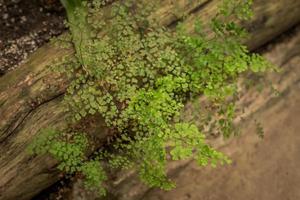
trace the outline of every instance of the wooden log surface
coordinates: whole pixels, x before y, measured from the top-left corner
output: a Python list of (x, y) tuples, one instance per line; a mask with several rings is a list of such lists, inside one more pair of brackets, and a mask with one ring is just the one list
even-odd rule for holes
[[(59, 179), (57, 170), (55, 169), (56, 161), (46, 156), (31, 156), (26, 152), (26, 148), (31, 142), (40, 130), (49, 126), (60, 127), (66, 126), (64, 119), (65, 115), (61, 101), (67, 85), (67, 81), (63, 78), (51, 72), (47, 66), (51, 64), (53, 60), (62, 56), (73, 52), (70, 50), (65, 50), (54, 47), (48, 44), (39, 50), (22, 66), (14, 71), (8, 73), (0, 78), (0, 180), (0, 199), (7, 200), (17, 200), (29, 199), (43, 189), (49, 186)], [(246, 42), (251, 49), (256, 48), (270, 40), (277, 35), (286, 30), (300, 21), (300, 2), (297, 0), (261, 0), (254, 3), (255, 18), (246, 25), (251, 33), (251, 39)], [(211, 0), (203, 1), (193, 1), (183, 0), (177, 2), (182, 11), (188, 12), (189, 16), (185, 19), (184, 24), (188, 27), (198, 17), (204, 21), (214, 15), (218, 1)], [(171, 0), (160, 0), (161, 7), (154, 15), (154, 17), (159, 17), (164, 25), (168, 26), (173, 24), (179, 19), (172, 11), (175, 5), (171, 4)], [(95, 132), (100, 138), (105, 138), (107, 134), (104, 124), (99, 124)]]

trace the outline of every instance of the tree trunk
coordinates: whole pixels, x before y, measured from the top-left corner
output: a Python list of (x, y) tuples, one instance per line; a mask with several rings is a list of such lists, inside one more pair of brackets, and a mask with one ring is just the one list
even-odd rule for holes
[[(15, 70), (4, 75), (0, 80), (0, 178), (0, 200), (17, 200), (29, 199), (42, 190), (54, 183), (59, 179), (59, 172), (55, 169), (56, 161), (47, 156), (30, 156), (26, 151), (27, 147), (38, 133), (42, 129), (50, 126), (62, 128), (66, 126), (64, 119), (66, 114), (63, 111), (63, 106), (61, 101), (67, 85), (67, 80), (51, 71), (48, 66), (56, 59), (65, 55), (71, 54), (72, 50), (59, 49), (48, 44), (36, 52), (27, 63)], [(252, 21), (244, 25), (250, 30), (251, 36), (247, 43), (250, 49), (254, 49), (267, 42), (300, 21), (300, 1), (296, 0), (261, 0), (254, 3), (255, 16)], [(175, 7), (181, 11), (178, 13), (185, 13), (189, 16), (184, 20), (184, 24), (189, 28), (196, 18), (206, 21), (216, 13), (218, 0), (195, 1), (183, 0), (178, 0), (175, 6), (170, 0), (160, 0), (160, 9), (152, 16), (161, 19), (162, 24), (172, 28), (178, 20), (178, 16), (171, 12)], [(90, 132), (97, 135), (101, 139), (105, 138), (108, 134), (104, 124), (99, 124)]]

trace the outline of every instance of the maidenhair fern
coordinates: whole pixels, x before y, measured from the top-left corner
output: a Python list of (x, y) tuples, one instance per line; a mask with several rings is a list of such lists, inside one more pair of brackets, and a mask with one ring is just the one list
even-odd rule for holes
[(72, 114), (71, 125), (98, 115), (104, 120), (107, 126), (116, 136), (115, 140), (110, 144), (111, 148), (97, 151), (91, 158), (85, 156), (91, 142), (86, 133), (73, 131), (74, 129), (57, 131), (49, 129), (32, 146), (32, 150), (37, 153), (49, 153), (60, 162), (58, 168), (69, 173), (81, 173), (85, 178), (87, 188), (96, 189), (102, 194), (106, 193), (101, 183), (106, 180), (106, 175), (100, 163), (105, 159), (111, 168), (126, 168), (135, 167), (139, 174), (142, 181), (150, 186), (165, 189), (173, 189), (174, 183), (166, 176), (166, 167), (168, 160), (180, 160), (194, 158), (200, 166), (223, 164), (231, 162), (226, 156), (206, 144), (204, 132), (198, 129), (193, 123), (182, 120), (180, 114), (186, 102), (200, 95), (205, 96), (215, 114), (219, 130), (227, 137), (234, 131), (232, 123), (235, 112), (235, 100), (238, 94), (237, 87), (237, 80), (246, 72), (262, 72), (271, 67), (261, 56), (249, 53), (246, 47), (241, 44), (241, 39), (246, 35), (246, 31), (229, 19), (248, 19), (252, 14), (250, 9), (251, 1), (225, 0), (220, 10), (208, 26), (213, 34), (208, 36), (203, 32), (200, 20), (195, 24), (195, 33), (189, 34), (180, 23), (177, 30), (172, 32), (167, 28), (160, 25), (158, 21), (149, 17), (155, 7), (155, 2), (127, 0), (119, 1), (112, 4), (109, 12), (102, 13), (106, 1), (84, 1), (76, 0), (70, 1), (62, 0), (67, 11), (71, 36), (71, 42), (75, 50), (75, 56), (57, 64), (62, 73), (66, 74), (70, 81), (64, 101), (68, 109)]

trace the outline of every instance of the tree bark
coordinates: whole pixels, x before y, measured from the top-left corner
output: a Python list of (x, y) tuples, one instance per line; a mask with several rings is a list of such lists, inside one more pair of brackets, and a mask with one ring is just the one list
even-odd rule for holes
[[(54, 60), (61, 57), (72, 53), (72, 50), (61, 49), (48, 44), (32, 55), (28, 62), (14, 71), (8, 73), (0, 79), (0, 175), (0, 200), (22, 200), (29, 199), (42, 190), (48, 187), (59, 179), (59, 172), (55, 169), (56, 161), (48, 156), (30, 156), (26, 150), (28, 146), (41, 129), (51, 126), (61, 128), (67, 126), (64, 120), (66, 113), (63, 112), (62, 98), (67, 86), (67, 80), (51, 71), (49, 67)], [(245, 25), (249, 30), (251, 34), (249, 39), (245, 41), (249, 48), (254, 49), (267, 42), (300, 21), (300, 2), (297, 0), (262, 0), (254, 2), (255, 17)], [(189, 15), (183, 22), (189, 28), (196, 18), (206, 21), (216, 13), (218, 0), (202, 0), (198, 1), (180, 0), (176, 1), (176, 5), (169, 0), (161, 0), (159, 9), (154, 13), (153, 17), (160, 19), (161, 23), (172, 28), (180, 19), (182, 12)], [(105, 127), (104, 123), (99, 123), (91, 130), (91, 134), (96, 134), (101, 140), (107, 136), (108, 131)], [(180, 11), (179, 15), (172, 12), (175, 8)]]

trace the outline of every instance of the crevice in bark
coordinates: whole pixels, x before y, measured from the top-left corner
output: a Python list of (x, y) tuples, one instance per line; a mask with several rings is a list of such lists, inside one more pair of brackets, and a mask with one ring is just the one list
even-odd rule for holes
[(5, 132), (3, 133), (8, 132), (9, 129), (14, 125), (15, 127), (10, 131), (9, 132), (5, 137), (0, 140), (0, 145), (6, 141), (4, 140), (6, 140), (10, 137), (14, 135), (15, 131), (20, 127), (29, 115), (36, 109), (43, 105), (48, 103), (49, 102), (54, 100), (64, 95), (64, 93), (60, 93), (51, 98), (44, 101), (37, 105), (33, 108), (28, 111), (23, 118), (20, 119), (22, 120), (17, 120), (21, 122), (17, 123), (16, 121), (17, 125), (15, 125), (15, 123), (13, 123), (4, 131)]

